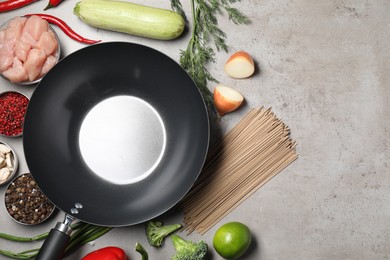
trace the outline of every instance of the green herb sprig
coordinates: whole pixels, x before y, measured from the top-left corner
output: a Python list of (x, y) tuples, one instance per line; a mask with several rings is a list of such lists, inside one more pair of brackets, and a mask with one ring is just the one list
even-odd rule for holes
[[(218, 83), (218, 80), (207, 70), (207, 64), (215, 62), (215, 50), (228, 52), (228, 47), (226, 43), (227, 36), (225, 32), (219, 28), (218, 21), (218, 15), (222, 15), (226, 13), (231, 21), (235, 24), (250, 24), (250, 19), (236, 8), (231, 5), (242, 0), (191, 0), (192, 22), (191, 37), (185, 50), (181, 50), (180, 55), (180, 64), (194, 81), (200, 90), (208, 107), (214, 110), (213, 101), (213, 95), (207, 86), (209, 82)], [(179, 0), (171, 0), (171, 8), (182, 15), (187, 20), (185, 13)]]

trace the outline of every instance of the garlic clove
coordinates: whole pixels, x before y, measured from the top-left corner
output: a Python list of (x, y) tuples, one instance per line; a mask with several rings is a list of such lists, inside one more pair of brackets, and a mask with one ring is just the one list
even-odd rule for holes
[(1, 157), (0, 155), (0, 168), (4, 167), (6, 165), (6, 161), (5, 157)]
[(13, 159), (13, 157), (11, 153), (8, 153), (6, 156), (6, 164), (8, 168), (13, 168), (14, 165), (12, 164), (14, 164)]
[(0, 182), (2, 182), (6, 181), (9, 177), (11, 173), (11, 171), (6, 167), (2, 168), (0, 170)]
[(0, 153), (7, 154), (11, 152), (11, 149), (5, 145), (4, 144), (0, 144)]

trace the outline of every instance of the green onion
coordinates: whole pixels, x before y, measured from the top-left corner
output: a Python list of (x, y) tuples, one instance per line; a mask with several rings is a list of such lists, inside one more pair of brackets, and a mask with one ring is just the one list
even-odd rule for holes
[(48, 235), (49, 232), (45, 232), (45, 233), (32, 237), (21, 237), (8, 234), (4, 233), (0, 233), (0, 238), (1, 238), (12, 241), (22, 242), (26, 242), (37, 241), (45, 239)]
[(147, 252), (142, 245), (138, 242), (136, 242), (135, 247), (135, 251), (136, 251), (141, 254), (141, 259), (144, 260), (148, 260), (148, 254)]
[[(69, 243), (65, 251), (65, 255), (68, 254), (74, 250), (87, 243), (95, 240), (102, 236), (108, 232), (113, 228), (107, 227), (98, 226), (81, 222), (77, 222), (70, 226), (73, 231), (70, 237)], [(33, 248), (25, 251), (19, 252), (14, 252), (6, 250), (0, 249), (0, 255), (2, 255), (14, 259), (34, 259), (39, 252), (40, 248)], [(46, 232), (39, 235), (32, 237), (21, 237), (8, 234), (4, 233), (0, 233), (0, 238), (11, 241), (16, 242), (26, 242), (39, 241), (44, 239), (48, 236), (49, 232)]]

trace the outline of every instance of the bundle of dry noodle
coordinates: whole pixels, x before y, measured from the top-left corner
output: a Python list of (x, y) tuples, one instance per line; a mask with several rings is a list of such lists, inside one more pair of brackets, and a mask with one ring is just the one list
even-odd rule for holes
[(253, 109), (233, 128), (217, 143), (211, 148), (201, 174), (191, 190), (182, 201), (181, 206), (183, 206), (185, 230), (189, 233), (196, 231), (201, 234), (205, 233), (230, 212), (263, 185), (291, 163), (298, 157), (295, 148), (296, 144), (290, 137), (290, 132), (287, 126), (268, 109)]

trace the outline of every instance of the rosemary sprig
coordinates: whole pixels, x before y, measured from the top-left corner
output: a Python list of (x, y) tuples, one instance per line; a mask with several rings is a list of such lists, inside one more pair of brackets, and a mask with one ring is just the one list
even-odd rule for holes
[[(180, 55), (180, 64), (194, 81), (200, 90), (208, 107), (214, 109), (212, 92), (208, 88), (208, 82), (213, 82), (218, 83), (218, 80), (207, 70), (207, 64), (215, 62), (215, 50), (228, 52), (228, 47), (226, 43), (227, 35), (219, 28), (218, 21), (218, 15), (222, 15), (226, 13), (231, 21), (235, 24), (250, 24), (250, 19), (231, 4), (242, 0), (191, 0), (192, 28), (191, 37), (185, 50), (181, 50)], [(186, 19), (185, 13), (179, 0), (171, 0), (171, 5), (172, 9), (183, 15)]]

